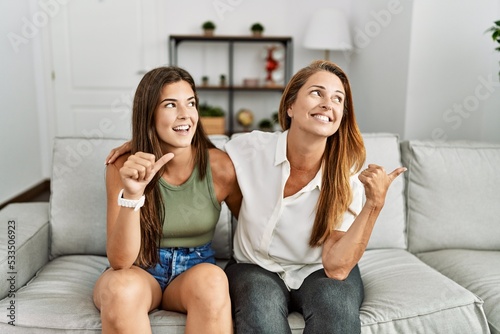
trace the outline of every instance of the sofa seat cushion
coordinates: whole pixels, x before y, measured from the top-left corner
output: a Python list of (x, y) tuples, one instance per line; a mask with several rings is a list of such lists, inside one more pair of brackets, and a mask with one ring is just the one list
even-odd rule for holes
[[(93, 287), (98, 277), (108, 264), (107, 258), (98, 256), (86, 256), (77, 255), (73, 256), (62, 256), (50, 262), (40, 270), (30, 282), (18, 290), (15, 296), (15, 301), (17, 310), (15, 327), (9, 327), (9, 333), (45, 333), (44, 329), (51, 332), (57, 330), (72, 330), (84, 333), (93, 333), (100, 332), (101, 327), (99, 314), (93, 303), (92, 296)], [(9, 300), (5, 299), (0, 302), (1, 309), (5, 309)], [(0, 325), (0, 333), (3, 329)]]
[[(0, 321), (0, 333), (19, 334), (27, 334), (34, 333), (39, 334), (59, 332), (72, 333), (101, 333), (101, 327), (100, 313), (94, 305), (92, 295), (95, 282), (108, 265), (107, 257), (84, 255), (69, 255), (56, 258), (43, 267), (29, 283), (17, 291), (14, 298), (6, 298), (0, 301), (1, 310), (7, 310), (11, 300), (15, 300), (16, 313), (14, 326), (7, 324), (8, 318), (4, 316)], [(184, 333), (186, 315), (157, 309), (150, 313), (150, 320), (153, 333)], [(301, 314), (295, 313), (290, 315), (289, 320), (294, 333), (302, 333), (304, 323)], [(223, 266), (225, 261), (217, 264)]]
[(488, 333), (488, 325), (483, 310), (483, 304), (482, 300), (455, 282), (433, 269), (405, 250), (391, 249), (384, 250), (370, 250), (365, 253), (359, 264), (365, 290), (365, 297), (360, 312), (360, 316), (363, 334), (374, 333), (440, 333), (469, 334)]
[(485, 251), (469, 250), (451, 249), (422, 253), (417, 255), (421, 260), (467, 289), (479, 296), (484, 302), (483, 307), (489, 323), (490, 329), (492, 334), (500, 334), (500, 251)]

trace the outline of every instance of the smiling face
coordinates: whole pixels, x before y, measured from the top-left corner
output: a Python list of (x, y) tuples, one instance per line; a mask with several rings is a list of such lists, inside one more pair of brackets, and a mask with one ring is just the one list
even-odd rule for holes
[(195, 96), (193, 90), (188, 82), (183, 80), (164, 85), (160, 93), (159, 104), (155, 112), (155, 125), (156, 131), (163, 144), (165, 151), (171, 151), (176, 148), (188, 147), (191, 145), (193, 137), (195, 133), (198, 121), (198, 115)]
[(306, 133), (324, 137), (328, 137), (334, 134), (338, 129), (342, 119), (344, 108), (345, 90), (341, 81), (337, 75), (327, 71), (318, 71), (309, 77), (303, 86), (299, 90), (295, 101), (287, 110), (287, 114), (291, 119), (290, 130), (299, 130)]

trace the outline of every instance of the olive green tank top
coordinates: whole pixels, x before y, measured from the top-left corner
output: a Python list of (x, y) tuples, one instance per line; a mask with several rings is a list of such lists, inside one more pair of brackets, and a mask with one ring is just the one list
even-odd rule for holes
[(200, 180), (199, 175), (198, 166), (195, 167), (191, 175), (187, 181), (181, 185), (175, 186), (168, 183), (161, 177), (159, 182), (161, 194), (163, 198), (165, 215), (163, 227), (163, 236), (160, 242), (160, 248), (171, 247), (194, 247), (204, 245), (212, 240), (216, 224), (219, 218), (221, 208), (220, 204), (217, 200), (214, 189), (210, 165), (208, 162), (205, 179)]

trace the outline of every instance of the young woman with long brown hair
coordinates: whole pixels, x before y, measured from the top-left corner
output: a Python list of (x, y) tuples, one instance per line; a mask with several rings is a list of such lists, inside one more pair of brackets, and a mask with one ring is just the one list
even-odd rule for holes
[(151, 333), (148, 312), (156, 308), (187, 313), (186, 333), (232, 333), (231, 307), (226, 274), (215, 263), (211, 242), (220, 211), (220, 202), (225, 201), (232, 210), (238, 211), (241, 195), (230, 191), (237, 189), (234, 168), (227, 154), (219, 150), (208, 140), (198, 119), (198, 100), (193, 79), (185, 70), (175, 67), (162, 67), (149, 71), (141, 81), (136, 91), (133, 104), (131, 154), (122, 156), (107, 166), (106, 177), (107, 201), (107, 254), (110, 266), (97, 281), (94, 290), (94, 302), (101, 312), (103, 333)]

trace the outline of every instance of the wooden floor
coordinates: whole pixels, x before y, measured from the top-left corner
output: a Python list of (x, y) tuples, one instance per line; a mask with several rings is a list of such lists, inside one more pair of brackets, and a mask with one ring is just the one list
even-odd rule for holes
[(29, 202), (49, 202), (50, 196), (50, 188), (49, 190), (45, 190), (41, 193), (37, 195), (29, 200), (26, 201)]
[(30, 202), (49, 202), (50, 194), (50, 180), (44, 180), (44, 181), (25, 192), (11, 199), (4, 203), (0, 203), (0, 209), (1, 209), (11, 203)]

